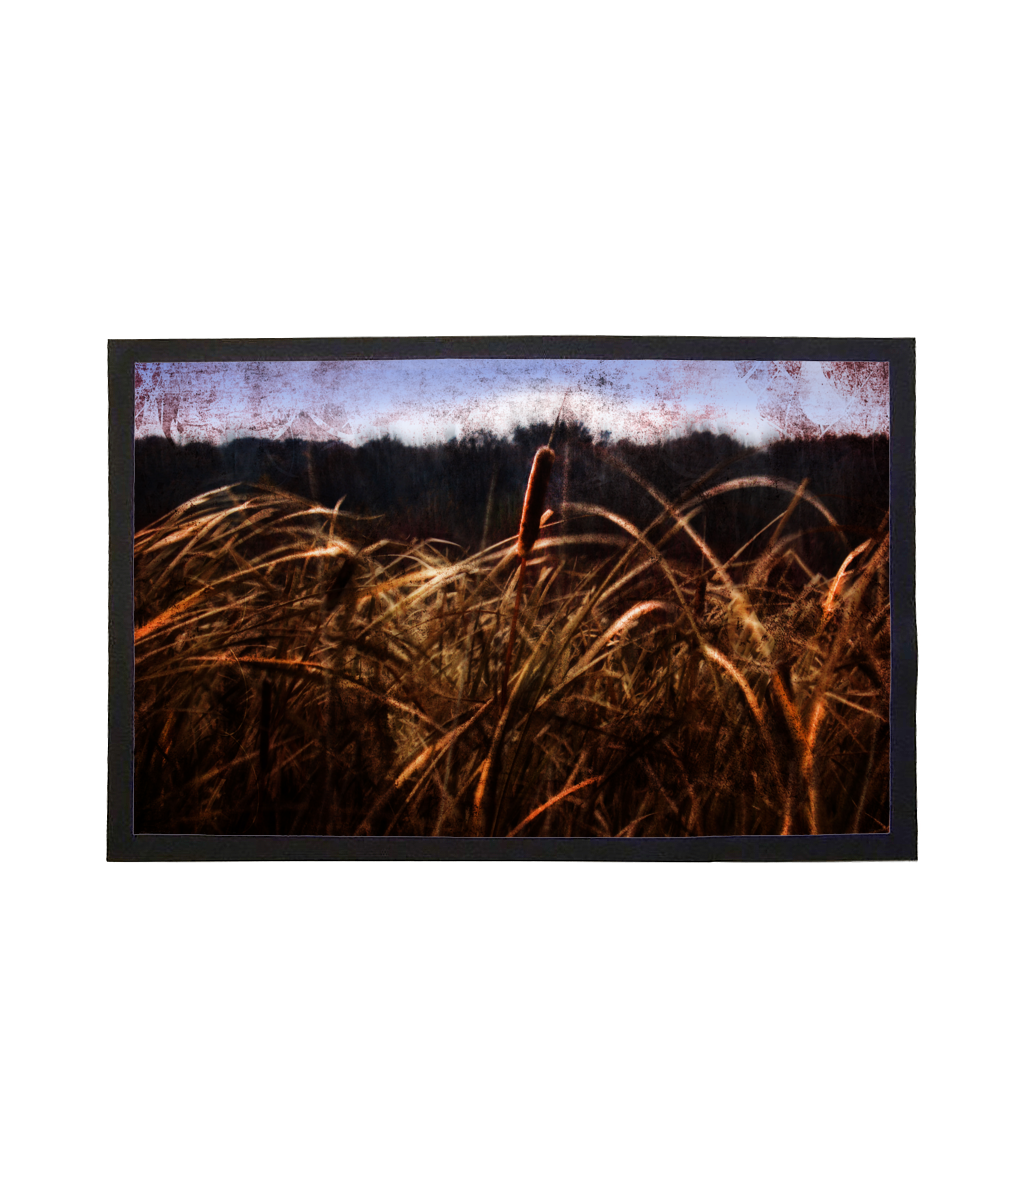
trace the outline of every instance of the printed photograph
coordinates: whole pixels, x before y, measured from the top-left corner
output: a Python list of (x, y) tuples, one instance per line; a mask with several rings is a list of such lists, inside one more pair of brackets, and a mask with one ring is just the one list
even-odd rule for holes
[(134, 833), (144, 834), (323, 835), (485, 838), (681, 838), (886, 833), (890, 822), (889, 366), (887, 362), (403, 358), (335, 361), (136, 362), (134, 381)]

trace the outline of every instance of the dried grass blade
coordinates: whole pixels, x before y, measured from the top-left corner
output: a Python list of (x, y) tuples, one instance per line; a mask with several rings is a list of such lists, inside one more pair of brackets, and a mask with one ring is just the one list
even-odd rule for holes
[(603, 775), (596, 775), (580, 782), (562, 791), (536, 808), (510, 832), (505, 836), (510, 837), (517, 836), (530, 822), (556, 804), (589, 785), (599, 783), (604, 779)]

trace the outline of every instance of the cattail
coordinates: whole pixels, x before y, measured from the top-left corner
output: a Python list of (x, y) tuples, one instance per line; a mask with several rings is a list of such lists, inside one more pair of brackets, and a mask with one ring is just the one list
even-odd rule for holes
[(546, 493), (555, 457), (554, 451), (548, 446), (542, 446), (536, 453), (533, 463), (526, 493), (517, 543), (517, 553), (520, 559), (524, 560), (528, 557), (539, 534), (542, 514), (545, 510)]
[(556, 454), (548, 445), (538, 449), (535, 455), (527, 488), (518, 536), (517, 551), (519, 562), (517, 587), (505, 657), (500, 696), (501, 709), (506, 707), (508, 696), (507, 690), (527, 559), (538, 537), (542, 520), (546, 516), (545, 503), (547, 488)]

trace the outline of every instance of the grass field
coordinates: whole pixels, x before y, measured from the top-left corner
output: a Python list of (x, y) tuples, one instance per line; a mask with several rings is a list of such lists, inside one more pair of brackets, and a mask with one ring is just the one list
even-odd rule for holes
[[(803, 483), (758, 477), (735, 479), (669, 501), (627, 465), (619, 468), (657, 505), (657, 517), (643, 530), (601, 505), (561, 503), (555, 515), (538, 492), (526, 503), (521, 534), (472, 553), (436, 540), (399, 542), (378, 536), (379, 522), (259, 484), (220, 488), (191, 500), (136, 535), (136, 832), (609, 837), (870, 832), (888, 829), (889, 675), (888, 535), (885, 524), (855, 545)], [(748, 488), (780, 502), (747, 546), (713, 546), (716, 498)], [(822, 575), (807, 559), (806, 538), (831, 538), (842, 567)], [(795, 519), (797, 511), (814, 513), (814, 528)]]

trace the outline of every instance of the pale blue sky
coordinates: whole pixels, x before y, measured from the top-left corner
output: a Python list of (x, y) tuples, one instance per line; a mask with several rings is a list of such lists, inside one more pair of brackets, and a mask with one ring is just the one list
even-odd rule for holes
[(584, 421), (595, 434), (608, 429), (613, 436), (647, 440), (699, 427), (726, 432), (746, 442), (760, 442), (783, 431), (889, 431), (886, 381), (834, 370), (835, 363), (777, 363), (656, 360), (444, 359), (323, 362), (138, 363), (136, 377), (136, 437), (165, 432), (176, 440), (226, 441), (238, 436), (335, 438), (356, 444), (387, 432), (408, 442), (433, 442), (483, 428), (503, 435), (518, 423), (551, 422), (563, 401), (565, 414)]

